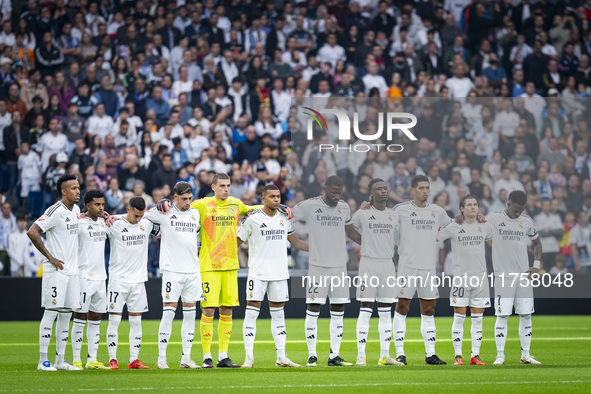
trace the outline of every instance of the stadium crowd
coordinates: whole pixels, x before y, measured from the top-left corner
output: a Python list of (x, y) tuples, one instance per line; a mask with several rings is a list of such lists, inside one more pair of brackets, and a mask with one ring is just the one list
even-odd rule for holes
[[(591, 0), (469, 1), (346, 1), (207, 1), (31, 0), (27, 3), (0, 0), (0, 185), (2, 208), (0, 223), (0, 257), (6, 275), (34, 275), (41, 261), (26, 236), (27, 224), (57, 199), (56, 181), (65, 172), (76, 174), (84, 190), (103, 189), (109, 213), (123, 213), (131, 196), (142, 196), (151, 208), (157, 200), (169, 197), (176, 181), (188, 181), (195, 189), (195, 199), (213, 195), (211, 181), (215, 172), (228, 172), (232, 181), (231, 195), (250, 205), (260, 202), (263, 185), (274, 182), (288, 206), (320, 194), (327, 176), (338, 174), (346, 182), (346, 199), (353, 213), (369, 196), (368, 184), (373, 177), (388, 180), (391, 206), (410, 199), (411, 178), (424, 173), (431, 179), (431, 202), (443, 207), (454, 217), (459, 211), (459, 200), (469, 192), (480, 198), (483, 213), (502, 209), (511, 190), (522, 189), (528, 193), (527, 214), (533, 217), (543, 239), (544, 269), (550, 272), (591, 272), (591, 228), (587, 222), (591, 209), (590, 111), (591, 77)], [(318, 152), (323, 136), (306, 141), (306, 119), (291, 100), (325, 100), (326, 107), (338, 108), (341, 98), (388, 97), (393, 108), (414, 113), (419, 121), (412, 131), (419, 141), (405, 144), (404, 152)], [(360, 249), (350, 240), (350, 269), (356, 269)], [(307, 267), (307, 253), (293, 253), (295, 267)], [(366, 105), (368, 115), (359, 129), (370, 130), (376, 126)], [(158, 242), (155, 238), (150, 263), (156, 275)], [(302, 239), (306, 237), (305, 224), (295, 224)]]

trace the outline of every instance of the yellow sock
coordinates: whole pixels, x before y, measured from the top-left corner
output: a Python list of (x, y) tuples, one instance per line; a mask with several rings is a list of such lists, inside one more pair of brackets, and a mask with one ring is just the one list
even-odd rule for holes
[(219, 343), (219, 352), (228, 352), (229, 345), (232, 329), (232, 315), (220, 315), (218, 327)]
[(201, 318), (200, 329), (202, 349), (203, 349), (203, 354), (211, 354), (211, 348), (213, 337), (213, 317), (208, 317), (202, 314)]

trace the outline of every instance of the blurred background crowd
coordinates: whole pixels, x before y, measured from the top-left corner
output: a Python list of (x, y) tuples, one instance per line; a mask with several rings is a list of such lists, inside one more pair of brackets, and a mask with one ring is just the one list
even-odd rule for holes
[[(369, 198), (368, 182), (378, 176), (390, 185), (390, 206), (411, 199), (410, 181), (415, 174), (427, 174), (431, 180), (431, 202), (443, 206), (452, 217), (459, 212), (458, 200), (468, 192), (480, 197), (483, 213), (502, 209), (511, 190), (522, 189), (528, 193), (527, 214), (534, 218), (543, 241), (545, 270), (552, 272), (591, 272), (591, 228), (587, 222), (591, 207), (589, 97), (591, 93), (591, 0), (472, 1), (468, 0), (309, 0), (143, 1), (105, 0), (0, 0), (0, 185), (2, 209), (0, 220), (0, 257), (5, 275), (35, 275), (42, 260), (26, 238), (26, 226), (58, 198), (55, 181), (66, 171), (78, 175), (83, 191), (98, 188), (105, 192), (108, 212), (122, 213), (129, 198), (142, 195), (150, 207), (161, 198), (171, 197), (171, 187), (180, 180), (193, 184), (196, 198), (211, 196), (211, 180), (215, 172), (228, 172), (232, 180), (232, 195), (251, 205), (259, 202), (264, 184), (275, 183), (281, 190), (283, 202), (290, 205), (320, 194), (326, 177), (337, 174), (347, 183), (344, 198), (354, 210)], [(375, 134), (379, 111), (411, 112), (419, 118), (413, 131), (418, 142), (403, 140), (403, 153), (318, 151), (318, 143), (353, 146), (361, 141), (330, 141), (330, 136), (319, 134), (307, 141), (307, 119), (299, 107), (307, 101), (322, 107), (358, 110), (362, 133)], [(158, 275), (158, 240), (154, 238), (150, 258), (151, 274)], [(349, 269), (357, 269), (359, 248), (350, 241)], [(307, 254), (293, 254), (293, 267), (307, 268)], [(449, 247), (442, 244), (440, 269), (444, 268)], [(306, 225), (297, 223), (299, 236), (306, 238)], [(246, 245), (241, 250), (241, 265), (246, 267)]]

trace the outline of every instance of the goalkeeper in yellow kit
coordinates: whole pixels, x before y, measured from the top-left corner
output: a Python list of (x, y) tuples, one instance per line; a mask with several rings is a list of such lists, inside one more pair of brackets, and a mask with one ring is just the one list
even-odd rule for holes
[[(205, 300), (201, 302), (202, 312), (200, 328), (201, 340), (203, 351), (203, 368), (213, 368), (213, 361), (211, 353), (211, 346), (213, 338), (213, 320), (215, 308), (219, 308), (219, 320), (218, 329), (219, 343), (218, 368), (234, 368), (240, 366), (233, 363), (227, 354), (232, 328), (232, 307), (239, 305), (237, 274), (239, 268), (236, 237), (238, 220), (240, 216), (246, 216), (249, 211), (260, 208), (262, 206), (246, 206), (241, 200), (229, 196), (231, 184), (230, 177), (224, 173), (216, 173), (211, 185), (215, 195), (194, 201), (190, 207), (199, 210), (201, 227), (201, 248), (199, 254), (199, 262)], [(168, 200), (160, 200), (157, 206), (159, 211), (167, 211), (169, 204)], [(288, 208), (281, 206), (290, 215)]]

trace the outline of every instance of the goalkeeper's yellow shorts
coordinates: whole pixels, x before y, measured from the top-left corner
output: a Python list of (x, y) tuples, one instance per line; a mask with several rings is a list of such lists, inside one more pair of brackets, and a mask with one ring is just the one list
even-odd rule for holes
[(209, 271), (201, 272), (201, 278), (203, 287), (204, 299), (201, 303), (201, 308), (226, 306), (228, 307), (239, 306), (237, 270), (229, 270), (225, 271)]

